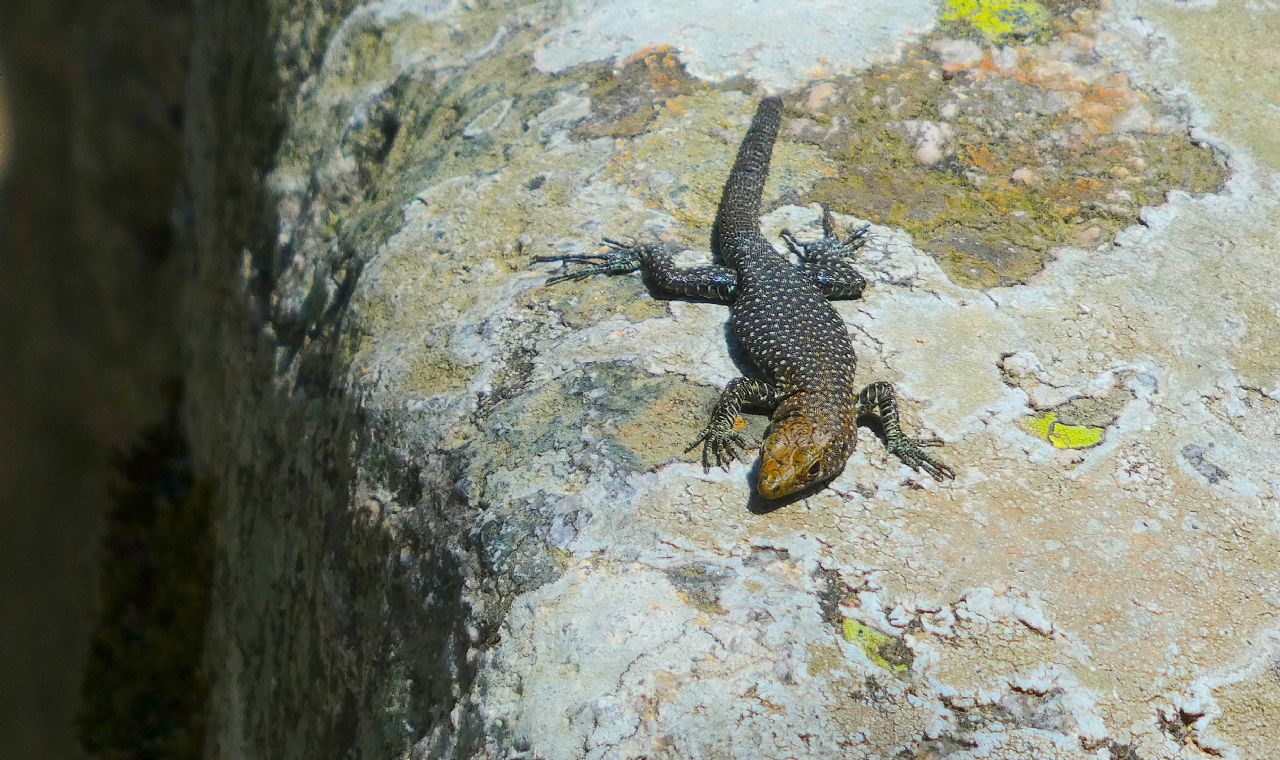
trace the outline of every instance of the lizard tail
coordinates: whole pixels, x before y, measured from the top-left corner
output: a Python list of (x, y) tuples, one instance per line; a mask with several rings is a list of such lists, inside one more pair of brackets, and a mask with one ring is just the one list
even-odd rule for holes
[[(781, 120), (782, 100), (777, 96), (764, 98), (759, 104), (751, 125), (741, 145), (723, 192), (713, 231), (713, 240), (717, 251), (723, 256), (730, 256), (735, 248), (729, 241), (751, 235), (759, 235), (760, 202), (770, 165), (771, 156)], [(736, 262), (726, 261), (731, 267)]]

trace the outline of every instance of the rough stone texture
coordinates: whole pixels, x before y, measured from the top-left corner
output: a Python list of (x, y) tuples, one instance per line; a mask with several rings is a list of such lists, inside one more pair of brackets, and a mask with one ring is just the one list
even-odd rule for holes
[[(1279, 11), (1265, 4), (1050, 4), (949, 2), (854, 46), (818, 51), (762, 22), (727, 50), (713, 32), (742, 6), (706, 7), (688, 24), (650, 28), (615, 3), (493, 5), (444, 2), (289, 6), (251, 18), (206, 7), (197, 51), (192, 156), (199, 286), (192, 302), (192, 421), (199, 457), (219, 483), (221, 549), (209, 663), (215, 674), (211, 752), (216, 756), (617, 757), (1275, 758), (1280, 597), (1278, 299), (1280, 198), (1272, 150), (1235, 109), (1280, 97), (1272, 80), (1233, 90), (1218, 82), (1267, 66), (1268, 47), (1241, 43), (1230, 62), (1213, 56), (1215, 30), (1274, 28)], [(816, 229), (817, 199), (831, 202), (842, 226), (874, 221), (861, 266), (874, 284), (864, 299), (838, 306), (855, 335), (864, 379), (892, 379), (906, 398), (908, 426), (939, 432), (960, 477), (943, 487), (899, 467), (868, 434), (843, 475), (818, 496), (765, 514), (748, 509), (749, 467), (704, 475), (683, 447), (736, 367), (721, 306), (653, 300), (634, 276), (544, 287), (530, 255), (592, 249), (600, 236), (655, 235), (704, 251), (721, 184), (760, 91), (781, 91), (790, 109), (766, 194), (765, 232)], [(802, 14), (854, 14), (846, 5), (799, 2)]]

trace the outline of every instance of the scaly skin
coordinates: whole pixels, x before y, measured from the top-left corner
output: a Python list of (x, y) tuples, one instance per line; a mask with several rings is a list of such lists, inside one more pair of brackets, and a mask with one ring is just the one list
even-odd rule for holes
[(779, 499), (829, 481), (841, 472), (855, 447), (858, 420), (867, 415), (877, 416), (888, 450), (914, 469), (923, 470), (939, 480), (954, 478), (952, 469), (924, 453), (920, 448), (938, 441), (909, 439), (901, 432), (893, 387), (878, 381), (858, 391), (853, 380), (857, 359), (847, 330), (827, 297), (859, 297), (867, 283), (853, 268), (849, 256), (863, 244), (864, 227), (843, 240), (837, 237), (830, 214), (824, 207), (822, 241), (802, 244), (784, 230), (783, 239), (802, 263), (794, 265), (768, 242), (759, 229), (760, 202), (781, 117), (781, 100), (764, 98), (742, 143), (722, 196), (712, 236), (724, 265), (677, 269), (668, 250), (660, 244), (629, 245), (606, 239), (610, 251), (604, 254), (536, 257), (537, 261), (584, 261), (591, 265), (548, 278), (547, 283), (642, 270), (656, 287), (669, 293), (731, 303), (733, 332), (763, 377), (734, 379), (723, 392), (706, 427), (688, 450), (703, 444), (703, 466), (709, 468), (711, 458), (724, 467), (750, 447), (737, 431), (738, 416), (745, 404), (773, 411), (764, 441), (757, 490), (765, 499)]

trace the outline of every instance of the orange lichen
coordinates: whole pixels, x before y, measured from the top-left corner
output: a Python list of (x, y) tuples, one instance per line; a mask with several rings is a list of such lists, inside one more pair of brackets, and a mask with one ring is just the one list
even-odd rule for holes
[(661, 44), (643, 48), (628, 59), (627, 63), (635, 63), (642, 67), (649, 78), (653, 88), (659, 90), (673, 90), (679, 88), (687, 76), (678, 57), (678, 50), (670, 45)]

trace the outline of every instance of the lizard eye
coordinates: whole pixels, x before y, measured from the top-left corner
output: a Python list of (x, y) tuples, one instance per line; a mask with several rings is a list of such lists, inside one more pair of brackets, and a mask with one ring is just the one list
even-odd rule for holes
[(808, 476), (812, 477), (818, 475), (821, 468), (821, 460), (814, 462), (809, 468), (807, 472)]

